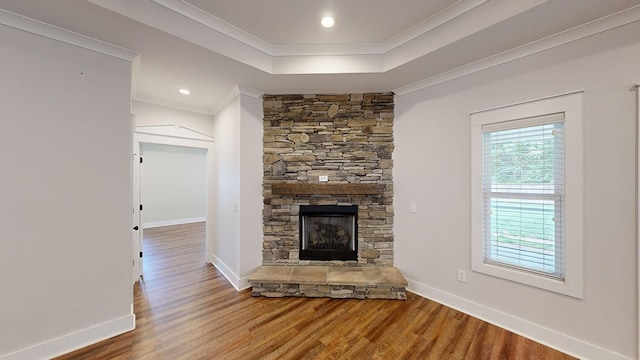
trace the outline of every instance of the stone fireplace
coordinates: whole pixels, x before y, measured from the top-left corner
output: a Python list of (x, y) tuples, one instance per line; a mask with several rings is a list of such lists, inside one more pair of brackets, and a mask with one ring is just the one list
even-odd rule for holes
[[(263, 230), (263, 266), (250, 277), (254, 295), (275, 296), (307, 296), (403, 298), (406, 281), (393, 265), (394, 254), (393, 217), (393, 137), (394, 93), (263, 95), (264, 120), (263, 149)], [(327, 278), (331, 274), (340, 278), (339, 284), (331, 285)], [(309, 276), (317, 278), (315, 282), (308, 282)], [(379, 290), (380, 294), (367, 296)]]

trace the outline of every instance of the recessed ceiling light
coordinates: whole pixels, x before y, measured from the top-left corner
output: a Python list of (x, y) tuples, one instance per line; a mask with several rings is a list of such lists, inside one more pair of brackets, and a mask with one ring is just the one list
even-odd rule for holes
[(334, 24), (335, 22), (333, 18), (329, 16), (325, 17), (321, 20), (321, 25), (326, 28), (331, 28)]
[(189, 95), (192, 93), (189, 90), (185, 89), (179, 89), (178, 92), (184, 95)]

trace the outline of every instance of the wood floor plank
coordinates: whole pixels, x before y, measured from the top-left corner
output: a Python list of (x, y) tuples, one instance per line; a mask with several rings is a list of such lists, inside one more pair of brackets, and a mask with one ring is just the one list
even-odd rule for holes
[(406, 301), (311, 298), (276, 298), (252, 297), (249, 290), (237, 292), (214, 266), (205, 263), (204, 245), (205, 223), (189, 224), (144, 230), (144, 277), (134, 288), (135, 330), (62, 356), (57, 359), (118, 359), (135, 360), (224, 359), (512, 359), (538, 359), (561, 360), (574, 358), (455, 310), (408, 292)]

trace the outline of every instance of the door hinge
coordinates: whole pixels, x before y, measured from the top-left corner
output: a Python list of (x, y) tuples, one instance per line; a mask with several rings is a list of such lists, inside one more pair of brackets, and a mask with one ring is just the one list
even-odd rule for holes
[(143, 158), (144, 157), (140, 156), (140, 163), (143, 163)]
[(139, 257), (142, 258), (143, 257), (143, 253), (142, 250), (139, 254)]
[(143, 212), (143, 206), (141, 203), (139, 208), (141, 212), (142, 210)]

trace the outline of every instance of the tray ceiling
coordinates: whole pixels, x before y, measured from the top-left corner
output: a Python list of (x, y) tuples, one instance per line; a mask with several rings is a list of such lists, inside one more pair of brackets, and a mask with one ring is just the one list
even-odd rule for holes
[[(133, 97), (137, 100), (208, 114), (214, 113), (231, 98), (241, 92), (253, 94), (268, 93), (377, 92), (391, 91), (405, 93), (453, 79), (487, 68), (606, 31), (612, 31), (626, 24), (638, 23), (640, 19), (640, 0), (376, 0), (327, 0), (317, 1), (283, 0), (32, 0), (0, 0), (0, 8), (133, 51), (141, 55), (134, 65)], [(330, 29), (321, 28), (318, 20), (328, 12), (336, 18), (336, 25)], [(193, 95), (183, 96), (176, 91), (183, 87), (189, 88)], [(627, 38), (617, 38), (617, 42), (634, 41)]]

